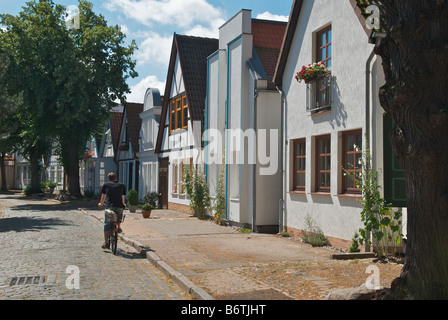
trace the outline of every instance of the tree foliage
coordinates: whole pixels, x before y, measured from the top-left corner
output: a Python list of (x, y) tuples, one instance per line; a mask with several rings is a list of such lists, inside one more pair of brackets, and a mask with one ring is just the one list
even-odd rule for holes
[(89, 135), (98, 131), (109, 116), (110, 108), (116, 105), (115, 101), (119, 99), (124, 103), (124, 96), (129, 90), (126, 79), (137, 76), (135, 69), (135, 61), (131, 58), (136, 48), (134, 40), (129, 46), (124, 45), (125, 37), (118, 26), (109, 26), (103, 16), (94, 13), (92, 4), (85, 0), (78, 0), (79, 16), (79, 28), (68, 28), (65, 19), (67, 15), (65, 6), (55, 4), (50, 0), (41, 0), (37, 2), (28, 2), (18, 16), (1, 15), (1, 23), (7, 26), (7, 31), (1, 34), (0, 41), (3, 50), (11, 61), (8, 71), (9, 78), (8, 85), (14, 93), (22, 92), (24, 104), (21, 113), (22, 119), (29, 121), (25, 134), (36, 140), (56, 139), (59, 143), (60, 157), (69, 181), (68, 190), (74, 196), (80, 196), (79, 179), (79, 151)]

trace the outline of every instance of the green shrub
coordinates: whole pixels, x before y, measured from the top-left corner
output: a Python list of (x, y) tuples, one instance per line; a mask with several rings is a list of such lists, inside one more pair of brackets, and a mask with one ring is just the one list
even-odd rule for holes
[(306, 228), (303, 233), (302, 238), (302, 240), (306, 243), (310, 244), (314, 247), (326, 246), (329, 242), (328, 240), (323, 233), (321, 229), (317, 226), (315, 224), (312, 218), (308, 215), (305, 219)]
[(359, 246), (360, 244), (359, 234), (355, 232), (355, 233), (352, 239), (352, 243), (350, 249), (349, 247), (349, 252), (351, 253), (360, 252)]
[(84, 196), (88, 199), (93, 199), (94, 195), (95, 195), (94, 192), (95, 191), (89, 190), (85, 190), (84, 192)]
[(127, 194), (127, 200), (129, 205), (134, 205), (134, 206), (138, 205), (139, 201), (138, 200), (138, 194), (136, 190), (134, 189), (130, 189)]

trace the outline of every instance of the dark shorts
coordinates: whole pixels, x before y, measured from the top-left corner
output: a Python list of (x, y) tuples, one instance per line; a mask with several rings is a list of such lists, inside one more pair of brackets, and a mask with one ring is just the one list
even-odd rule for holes
[(121, 208), (109, 208), (105, 210), (104, 219), (104, 231), (109, 231), (115, 221), (108, 218), (108, 210), (114, 211), (115, 212), (117, 216), (117, 221), (115, 222), (121, 222), (123, 218), (123, 209)]

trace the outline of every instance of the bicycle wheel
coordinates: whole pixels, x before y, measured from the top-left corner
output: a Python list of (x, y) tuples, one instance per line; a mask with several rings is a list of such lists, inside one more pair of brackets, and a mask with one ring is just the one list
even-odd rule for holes
[(116, 231), (116, 227), (114, 224), (111, 229), (110, 236), (110, 247), (114, 255), (116, 255), (117, 245), (118, 239), (118, 235)]

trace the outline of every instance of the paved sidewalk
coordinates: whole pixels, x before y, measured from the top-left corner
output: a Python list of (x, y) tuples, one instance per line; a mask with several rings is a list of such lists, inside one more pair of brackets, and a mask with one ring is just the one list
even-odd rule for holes
[[(171, 210), (153, 210), (150, 218), (144, 219), (139, 211), (132, 213), (125, 209), (126, 218), (122, 226), (123, 232), (122, 239), (132, 245), (157, 267), (167, 274), (183, 288), (198, 299), (209, 300), (217, 299), (222, 300), (293, 300), (294, 298), (276, 288), (271, 287), (258, 278), (248, 277), (242, 272), (237, 272), (239, 267), (255, 266), (281, 262), (291, 262), (291, 263), (329, 260), (333, 252), (323, 248), (313, 248), (308, 245), (276, 235), (255, 233), (243, 234), (230, 227), (217, 225), (211, 221), (199, 220), (191, 215)], [(80, 201), (70, 203), (81, 211), (103, 221), (103, 210), (94, 206), (94, 202)], [(307, 281), (314, 281), (318, 284), (325, 285), (325, 278), (312, 278), (308, 277)]]

